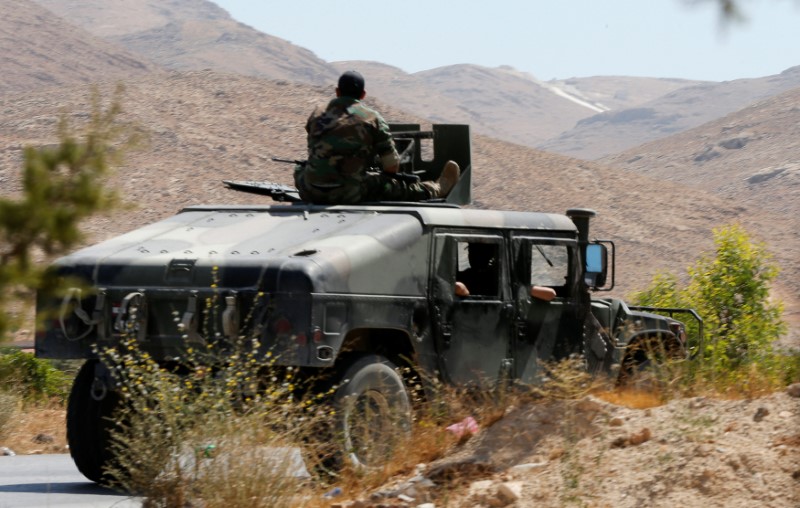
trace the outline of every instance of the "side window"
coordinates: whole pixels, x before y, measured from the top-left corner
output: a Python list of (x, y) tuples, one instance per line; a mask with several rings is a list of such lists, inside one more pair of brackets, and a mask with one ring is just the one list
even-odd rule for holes
[(493, 243), (459, 241), (457, 246), (458, 258), (458, 267), (456, 275), (456, 280), (466, 293), (456, 293), (460, 296), (495, 298), (499, 298), (500, 262), (499, 244)]
[(530, 268), (530, 284), (533, 286), (542, 286), (554, 288), (558, 294), (565, 294), (569, 277), (569, 251), (566, 245), (541, 244), (531, 243), (530, 257), (531, 261)]

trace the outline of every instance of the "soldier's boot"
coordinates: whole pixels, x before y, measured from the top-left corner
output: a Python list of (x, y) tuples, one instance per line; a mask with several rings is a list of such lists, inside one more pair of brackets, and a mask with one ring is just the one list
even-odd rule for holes
[(460, 176), (460, 169), (457, 163), (453, 161), (449, 161), (445, 164), (440, 177), (435, 181), (439, 188), (438, 190), (437, 197), (442, 198), (447, 196), (458, 181)]

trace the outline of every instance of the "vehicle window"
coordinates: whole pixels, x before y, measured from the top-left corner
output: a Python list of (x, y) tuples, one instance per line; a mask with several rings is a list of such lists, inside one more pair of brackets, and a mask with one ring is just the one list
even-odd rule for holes
[(471, 242), (459, 241), (458, 246), (458, 269), (455, 280), (467, 288), (470, 297), (499, 297), (499, 290), (500, 265), (499, 258), (499, 245), (495, 243)]
[(538, 244), (533, 243), (531, 247), (530, 285), (553, 287), (554, 288), (563, 287), (567, 284), (569, 273), (569, 255), (567, 245)]

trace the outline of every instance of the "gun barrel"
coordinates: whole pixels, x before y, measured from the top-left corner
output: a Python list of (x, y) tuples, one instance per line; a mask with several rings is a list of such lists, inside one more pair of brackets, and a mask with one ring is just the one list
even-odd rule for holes
[(293, 160), (280, 158), (276, 157), (272, 157), (271, 160), (276, 162), (285, 163), (291, 164), (302, 165), (306, 163), (306, 161), (300, 160)]

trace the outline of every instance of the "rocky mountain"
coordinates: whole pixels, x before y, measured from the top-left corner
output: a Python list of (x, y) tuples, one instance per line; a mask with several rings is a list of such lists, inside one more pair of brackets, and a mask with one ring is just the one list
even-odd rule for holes
[(609, 109), (631, 108), (672, 91), (697, 82), (670, 79), (619, 77), (595, 77), (545, 82), (510, 67), (488, 68), (475, 65), (455, 65), (412, 74), (375, 62), (325, 62), (306, 50), (279, 38), (262, 33), (232, 19), (226, 12), (208, 0), (144, 0), (110, 4), (101, 0), (36, 0), (40, 4), (97, 36), (120, 45), (173, 70), (202, 70), (208, 68), (218, 71), (321, 85), (332, 85), (343, 66), (357, 66), (366, 77), (370, 93), (388, 103), (420, 116), (442, 122), (469, 123), (477, 132), (527, 146), (536, 146), (576, 126), (577, 122)]
[(546, 142), (536, 145), (541, 149), (587, 159), (594, 159), (620, 152), (644, 143), (693, 128), (744, 108), (751, 104), (800, 86), (800, 65), (786, 70), (777, 75), (751, 79), (743, 79), (718, 83), (702, 83), (679, 88), (663, 96), (637, 106), (612, 110), (582, 119), (574, 128)]
[(78, 83), (91, 83), (99, 78), (124, 78), (143, 75), (158, 70), (158, 66), (152, 63), (147, 57), (127, 51), (71, 24), (30, 0), (0, 0), (0, 9), (3, 13), (0, 22), (0, 93), (66, 85)]
[(800, 87), (798, 87), (682, 133), (647, 143), (614, 155), (603, 158), (601, 162), (655, 178), (679, 182), (713, 193), (728, 201), (736, 201), (747, 208), (768, 210), (777, 214), (789, 217), (800, 215)]
[(103, 0), (35, 0), (54, 13), (94, 34), (138, 54), (145, 55), (162, 66), (178, 70), (198, 70), (210, 68), (218, 71), (318, 84), (332, 83), (337, 76), (335, 69), (309, 51), (277, 37), (265, 34), (232, 19), (225, 10), (206, 0), (141, 0), (109, 3)]

